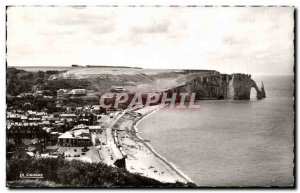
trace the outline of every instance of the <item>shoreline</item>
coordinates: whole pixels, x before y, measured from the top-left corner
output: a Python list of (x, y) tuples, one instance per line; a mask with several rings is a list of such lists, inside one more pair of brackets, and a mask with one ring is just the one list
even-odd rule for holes
[(159, 106), (153, 110), (142, 115), (142, 117), (137, 120), (133, 123), (132, 127), (135, 132), (135, 135), (145, 146), (149, 150), (159, 159), (165, 163), (167, 165), (178, 175), (186, 181), (186, 183), (194, 183), (190, 177), (189, 177), (177, 168), (173, 163), (169, 161), (164, 157), (162, 156), (157, 152), (154, 149), (149, 143), (145, 142), (143, 138), (136, 133), (138, 133), (138, 129), (137, 125), (145, 118), (149, 115), (153, 113), (154, 113), (162, 108), (164, 108), (163, 106)]

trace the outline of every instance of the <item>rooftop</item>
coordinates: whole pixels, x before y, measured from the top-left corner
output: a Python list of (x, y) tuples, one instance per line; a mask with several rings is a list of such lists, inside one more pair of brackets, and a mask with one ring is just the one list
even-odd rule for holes
[(57, 138), (61, 139), (90, 139), (89, 134), (89, 130), (87, 129), (77, 129), (79, 130), (68, 131), (64, 133)]
[(78, 117), (74, 114), (61, 114), (60, 117)]
[(90, 130), (97, 129), (101, 129), (103, 128), (99, 125), (94, 125), (96, 126), (88, 126)]

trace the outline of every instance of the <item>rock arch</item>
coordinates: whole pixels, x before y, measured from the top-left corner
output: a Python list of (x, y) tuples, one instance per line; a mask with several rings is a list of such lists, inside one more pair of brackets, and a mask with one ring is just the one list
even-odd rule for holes
[(251, 87), (250, 88), (251, 91), (251, 88), (255, 88), (257, 96), (256, 94), (257, 99), (259, 99), (259, 100), (263, 98), (262, 94), (257, 85), (255, 81), (251, 79), (252, 83)]
[(262, 83), (262, 85), (261, 91), (258, 87), (256, 83), (251, 77), (251, 75), (241, 74), (233, 74), (232, 78), (230, 81), (229, 80), (227, 92), (228, 91), (227, 97), (236, 100), (249, 100), (250, 98), (251, 87), (252, 89), (253, 87), (256, 91), (256, 96), (258, 100), (259, 100), (266, 97), (263, 85)]

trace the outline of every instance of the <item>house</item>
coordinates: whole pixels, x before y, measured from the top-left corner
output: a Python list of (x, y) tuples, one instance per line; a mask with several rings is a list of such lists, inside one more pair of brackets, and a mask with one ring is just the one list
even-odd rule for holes
[(35, 111), (34, 111), (29, 110), (28, 113), (30, 116), (34, 116), (38, 113)]
[(48, 116), (46, 115), (42, 116), (41, 119), (42, 121), (46, 121), (48, 118)]
[(38, 112), (37, 111), (36, 116), (40, 117), (45, 116), (48, 114), (45, 112)]
[(48, 99), (52, 99), (54, 97), (50, 96), (43, 96), (43, 98)]
[(43, 91), (39, 90), (38, 89), (35, 93), (35, 96), (42, 96), (43, 95)]
[(100, 113), (100, 105), (93, 105), (91, 111), (94, 113)]
[(10, 114), (8, 115), (7, 116), (7, 120), (10, 120), (16, 122), (20, 122), (21, 120), (21, 115), (17, 114)]
[(33, 96), (33, 93), (24, 93), (24, 96)]
[(28, 118), (28, 116), (24, 115), (21, 116), (21, 120), (23, 123), (27, 122)]
[(50, 121), (43, 121), (42, 120), (41, 125), (48, 126), (50, 125)]
[(91, 133), (98, 132), (96, 133), (101, 132), (102, 132), (103, 129), (104, 128), (99, 125), (95, 125), (97, 126), (88, 126), (90, 134)]
[(58, 138), (62, 133), (60, 133), (57, 131), (52, 131), (51, 129), (50, 133), (50, 137), (47, 142), (47, 143), (48, 146), (52, 146), (57, 144)]
[(68, 93), (69, 91), (65, 89), (61, 89), (57, 90), (57, 97), (60, 98), (68, 97)]
[(121, 93), (119, 92), (124, 92), (127, 90), (125, 88), (118, 86), (115, 87), (110, 91), (115, 92)]
[(82, 112), (83, 108), (84, 107), (76, 107), (75, 111), (78, 113)]
[(46, 121), (47, 120), (51, 122), (49, 123), (54, 123), (59, 121), (61, 119), (58, 117), (56, 117), (52, 115), (52, 116), (47, 117)]
[(86, 118), (79, 118), (78, 123), (83, 124), (89, 124), (90, 122), (90, 120)]
[(62, 121), (66, 121), (64, 120), (69, 121), (75, 121), (77, 118), (78, 117), (74, 114), (61, 114), (60, 117), (61, 122)]
[(37, 117), (32, 117), (34, 118), (28, 118), (28, 121), (31, 122), (37, 122), (41, 121), (41, 118)]
[(89, 146), (91, 145), (91, 141), (90, 134), (88, 129), (76, 129), (78, 130), (74, 130), (68, 131), (64, 133), (58, 137), (58, 144), (61, 146), (69, 147), (72, 146)]
[(76, 97), (85, 96), (87, 95), (87, 93), (86, 89), (72, 89), (68, 94), (72, 97)]
[(76, 125), (72, 130), (85, 129), (87, 128), (87, 126), (83, 124), (78, 124), (80, 125)]

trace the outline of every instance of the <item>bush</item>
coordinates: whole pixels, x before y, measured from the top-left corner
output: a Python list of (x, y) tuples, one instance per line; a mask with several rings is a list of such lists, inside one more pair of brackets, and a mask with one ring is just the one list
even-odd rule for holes
[[(74, 186), (87, 187), (145, 187), (149, 186), (154, 187), (164, 187), (183, 186), (187, 186), (181, 183), (171, 184), (163, 183), (153, 179), (130, 173), (124, 169), (112, 167), (107, 165), (103, 163), (92, 163), (84, 162), (77, 160), (68, 161), (61, 158), (43, 158), (39, 159), (31, 158), (24, 158), (20, 159), (12, 159), (7, 161), (7, 180), (9, 185), (9, 182), (15, 182), (19, 180), (20, 173), (42, 173), (45, 181), (49, 181), (65, 186), (69, 186), (76, 187)], [(15, 185), (17, 183), (10, 183)]]

